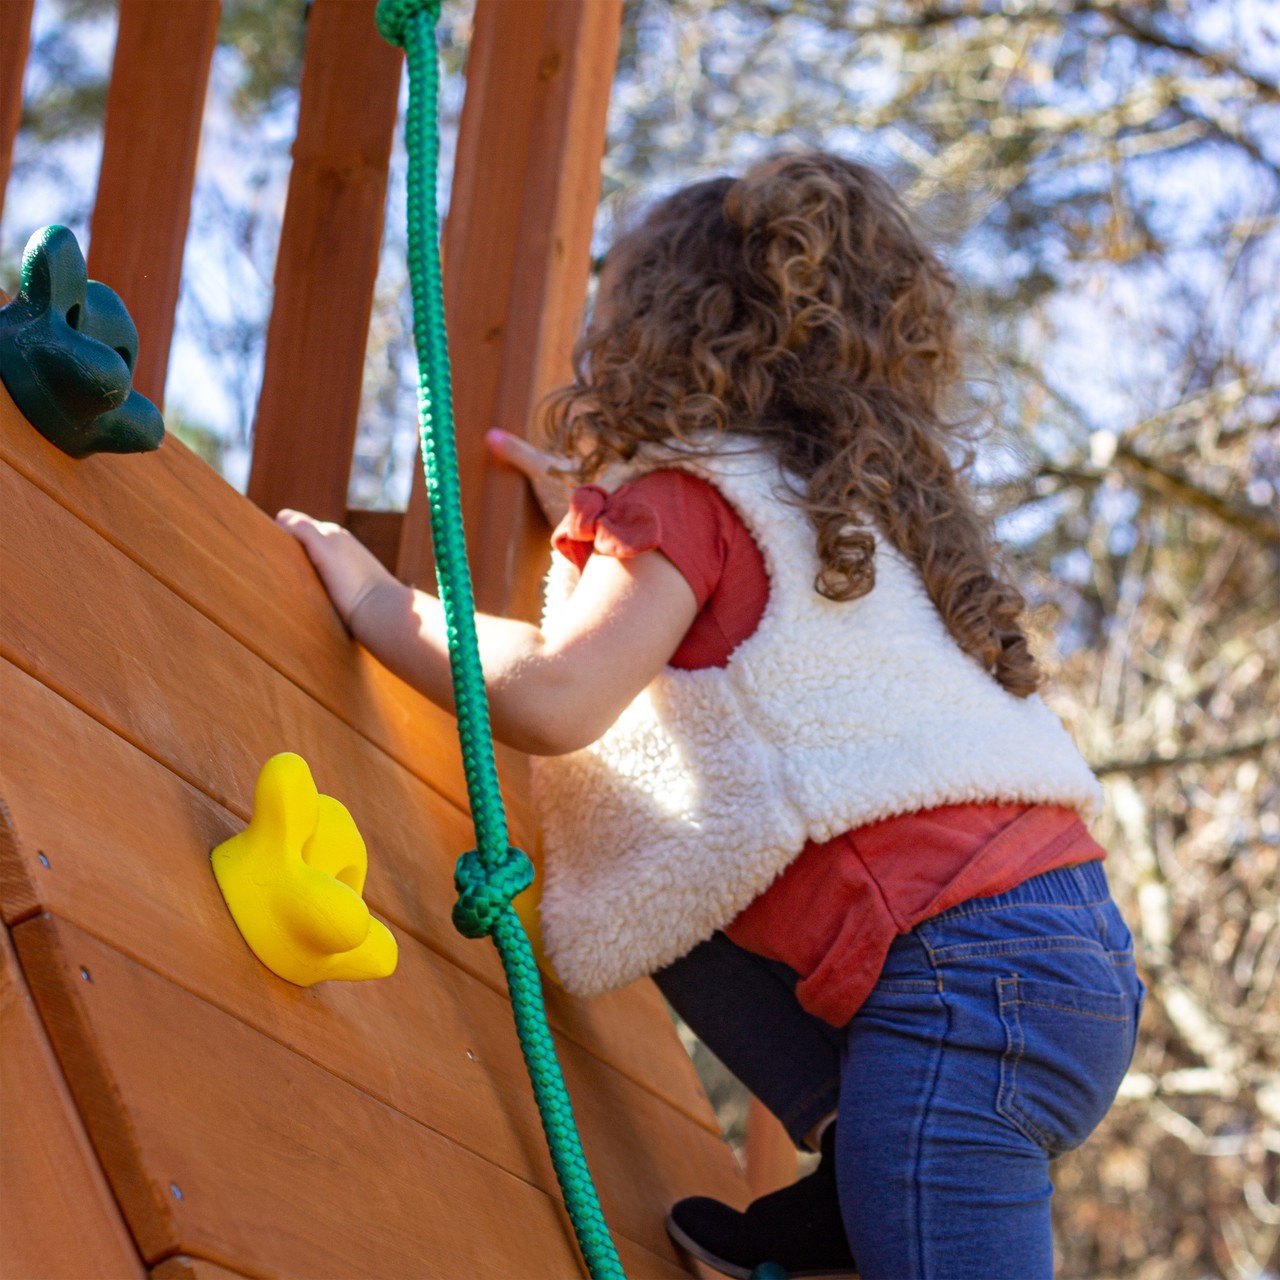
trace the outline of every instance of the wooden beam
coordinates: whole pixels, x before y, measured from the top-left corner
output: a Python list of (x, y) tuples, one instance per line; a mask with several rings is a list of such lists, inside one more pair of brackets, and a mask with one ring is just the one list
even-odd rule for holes
[(344, 524), (390, 571), (395, 572), (404, 516), (402, 512), (348, 509)]
[[(218, 1258), (236, 1273), (287, 1277), (488, 1276), (569, 1277), (581, 1271), (560, 1200), (425, 1126), (55, 916), (24, 921), (14, 932), (16, 947), (57, 1054), (126, 1217), (149, 1262), (177, 1252)], [(631, 1274), (679, 1280), (682, 1270), (628, 1238), (615, 1236)]]
[(90, 233), (89, 272), (120, 294), (139, 330), (139, 354), (132, 385), (158, 405), (162, 402), (194, 182), (200, 130), (220, 8), (219, 0), (185, 0), (178, 22), (170, 0), (121, 0), (118, 33), (108, 98), (102, 162)]
[(169, 1257), (150, 1270), (151, 1280), (246, 1280), (240, 1274), (205, 1259), (181, 1254)]
[[(517, 476), (486, 464), (484, 432), (494, 425), (525, 432), (540, 396), (568, 375), (570, 351), (581, 321), (608, 106), (621, 20), (621, 0), (477, 0), (451, 207), (444, 235), (446, 294), (463, 494), (478, 606), (491, 612), (535, 612), (537, 569), (545, 559), (546, 529)], [(425, 492), (417, 474), (402, 537), (398, 569), (401, 578), (426, 586), (430, 580)]]
[(745, 1166), (747, 1179), (753, 1199), (775, 1191), (794, 1182), (797, 1174), (797, 1153), (784, 1127), (754, 1096), (750, 1101), (745, 1142)]
[(359, 409), (363, 369), (384, 217), (387, 176), (396, 116), (402, 54), (379, 36), (374, 23), (375, 0), (315, 0), (309, 14), (297, 137), (275, 277), (275, 295), (268, 333), (263, 385), (257, 411), (248, 496), (270, 514), (287, 505), (339, 523), (343, 520)]
[(3, 212), (4, 196), (9, 176), (14, 142), (21, 118), (23, 76), (29, 47), (30, 25), (35, 0), (0, 0), (0, 212)]
[[(380, 982), (327, 984), (305, 996), (267, 971), (243, 944), (209, 872), (208, 849), (242, 827), (241, 821), (39, 685), (0, 668), (0, 688), (13, 712), (6, 730), (15, 734), (36, 728), (29, 759), (0, 765), (4, 793), (28, 845), (0, 856), (27, 880), (45, 908), (356, 1087), (550, 1194), (556, 1194), (555, 1178), (511, 1023), (510, 1000), (395, 924), (400, 959), (394, 977)], [(715, 1133), (623, 1073), (636, 1067), (634, 1055), (615, 1068), (602, 1060), (602, 1043), (585, 1049), (561, 1034), (557, 1046), (586, 1148), (599, 1168), (596, 1183), (611, 1226), (657, 1252), (666, 1252), (663, 1204), (696, 1192), (734, 1200), (745, 1189), (731, 1154)], [(404, 813), (392, 843), (371, 844), (372, 871), (378, 883), (395, 878), (420, 846), (416, 820)], [(633, 1016), (650, 1040), (667, 1042), (670, 1067), (690, 1076), (664, 1010), (656, 1003), (632, 1006)], [(75, 771), (75, 806), (68, 805), (55, 780)], [(141, 810), (122, 815), (115, 795), (137, 795)], [(361, 800), (346, 793), (357, 815)]]
[[(0, 411), (0, 444), (29, 445), (29, 470), (85, 514), (79, 518), (29, 484), (9, 491), (7, 468), (0, 464), (0, 575), (7, 605), (0, 649), (96, 719), (245, 819), (257, 771), (265, 757), (288, 746), (311, 760), (319, 784), (331, 793), (367, 797), (352, 808), (375, 856), (368, 888), (373, 911), (424, 940), (493, 987), (504, 981), (495, 951), (464, 940), (450, 924), (454, 860), (475, 841), (461, 809), (462, 782), (451, 721), (350, 644), (301, 548), (176, 441), (128, 465), (106, 455), (76, 464), (18, 419), (11, 437)], [(550, 989), (552, 1023), (570, 1038), (595, 1049), (607, 1042), (609, 1059), (692, 1115), (704, 1114), (691, 1077), (677, 1068), (684, 1050), (654, 1035), (646, 1007), (662, 1008), (650, 984), (637, 984), (587, 1003)], [(49, 871), (36, 861), (14, 873), (0, 840), (0, 898), (11, 921), (25, 918), (42, 899), (30, 886)], [(30, 754), (0, 751), (0, 785), (35, 851), (43, 838), (19, 811), (13, 772)], [(22, 741), (24, 730), (12, 722), (20, 694), (9, 689), (0, 663), (0, 741)], [(512, 829), (521, 844), (532, 835), (519, 803), (512, 808)], [(411, 813), (415, 837), (407, 843), (392, 818)], [(97, 888), (81, 884), (72, 891), (77, 902), (100, 897)], [(54, 880), (71, 888), (65, 858)], [(201, 680), (190, 678), (200, 653)]]
[[(143, 1280), (144, 1271), (84, 1129), (33, 1002), (6, 929), (0, 928), (0, 1149), (0, 1275), (8, 1277), (108, 1276)], [(3, 808), (0, 804), (0, 835), (4, 834)]]

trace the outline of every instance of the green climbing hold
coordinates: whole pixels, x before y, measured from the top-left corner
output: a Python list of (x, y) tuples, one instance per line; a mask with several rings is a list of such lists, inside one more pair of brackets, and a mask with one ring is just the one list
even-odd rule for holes
[(88, 280), (84, 259), (72, 231), (56, 224), (35, 232), (24, 249), (19, 296), (0, 311), (0, 377), (21, 412), (52, 444), (76, 459), (100, 452), (125, 453), (155, 450), (163, 440), (164, 424), (157, 407), (131, 387), (138, 346), (137, 331), (121, 299), (103, 284)]

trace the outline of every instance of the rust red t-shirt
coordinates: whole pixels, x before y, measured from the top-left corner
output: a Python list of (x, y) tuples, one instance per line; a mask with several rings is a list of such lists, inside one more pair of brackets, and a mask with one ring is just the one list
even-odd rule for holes
[[(1003, 893), (1037, 873), (1106, 856), (1072, 809), (1040, 805), (962, 804), (891, 817), (821, 843), (809, 842), (779, 878), (724, 929), (739, 946), (789, 964), (802, 978), (796, 991), (803, 1008), (837, 1026), (847, 1024), (874, 986), (894, 937), (936, 914), (969, 899)], [(769, 597), (769, 583), (763, 557), (741, 519), (713, 485), (686, 472), (654, 471), (610, 494), (593, 485), (574, 491), (569, 512), (553, 534), (554, 546), (581, 569), (593, 552), (623, 558), (658, 549), (681, 571), (697, 598), (698, 614), (669, 663), (684, 670), (726, 665), (733, 650), (755, 631)]]

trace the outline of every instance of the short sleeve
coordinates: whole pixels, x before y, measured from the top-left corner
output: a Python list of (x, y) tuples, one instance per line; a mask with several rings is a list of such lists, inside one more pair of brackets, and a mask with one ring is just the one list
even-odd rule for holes
[(690, 670), (726, 665), (735, 648), (756, 630), (768, 600), (769, 584), (761, 552), (732, 506), (712, 483), (680, 470), (655, 470), (610, 493), (597, 486), (584, 486), (573, 493), (569, 512), (552, 535), (555, 548), (581, 570), (593, 553), (624, 559), (657, 549), (678, 569), (695, 595), (699, 612), (669, 665)]
[(659, 549), (684, 576), (702, 609), (722, 577), (725, 561), (723, 500), (713, 487), (699, 478), (675, 470), (650, 472), (610, 493), (595, 485), (582, 486), (573, 492), (569, 511), (553, 533), (554, 548), (581, 569), (593, 552), (623, 559)]

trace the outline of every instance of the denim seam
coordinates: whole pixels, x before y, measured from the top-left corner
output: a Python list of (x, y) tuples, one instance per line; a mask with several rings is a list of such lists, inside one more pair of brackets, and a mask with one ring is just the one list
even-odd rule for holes
[[(1019, 1003), (1031, 1006), (1054, 1009), (1082, 1016), (1091, 1017), (1102, 1020), (1125, 1023), (1129, 1020), (1127, 1016), (1108, 1015), (1078, 1008), (1040, 1001), (1027, 1000), (1019, 998)], [(1116, 997), (1123, 1000), (1122, 996)]]
[(1035, 945), (1035, 937), (1023, 937), (991, 942), (954, 943), (930, 949), (930, 955), (944, 958), (952, 953), (963, 952), (968, 955), (997, 956), (1065, 950), (1084, 950), (1106, 957), (1114, 964), (1129, 964), (1133, 958), (1133, 951), (1113, 951), (1090, 939), (1068, 935), (1060, 935), (1054, 939), (1045, 939), (1044, 942), (1055, 942), (1060, 945)]
[[(943, 1051), (941, 1047), (937, 1050), (927, 1099), (922, 1109), (916, 1133), (916, 1147), (913, 1186), (915, 1238), (914, 1245), (916, 1256), (913, 1274), (923, 1275), (925, 1260), (923, 1212), (922, 1199), (922, 1164), (924, 1148), (924, 1133), (938, 1087), (941, 1071)], [(943, 974), (934, 957), (933, 950), (922, 937), (921, 941), (937, 979), (937, 992), (946, 1013), (946, 1024), (942, 1042), (945, 1047), (952, 1026), (952, 1010), (946, 998)]]
[(1009, 1087), (1005, 1090), (1003, 1069), (1000, 1095), (996, 1104), (1003, 1112), (1024, 1134), (1048, 1153), (1053, 1143), (1019, 1105), (1017, 1098), (1017, 1073), (1025, 1046), (1025, 1039), (1018, 1007), (1022, 1002), (1018, 975), (1006, 979), (998, 979), (1000, 1008), (1003, 1015), (1007, 1004), (1003, 987), (1011, 983), (1014, 989), (1012, 1015), (1018, 1038), (1017, 1049), (1009, 1075)]
[(1090, 910), (1107, 905), (1111, 898), (1104, 898), (1099, 900), (1079, 903), (1051, 901), (1021, 900), (1001, 903), (997, 905), (967, 908), (962, 906), (954, 908), (922, 923), (929, 925), (936, 924), (947, 919), (1040, 906), (1066, 910)]

